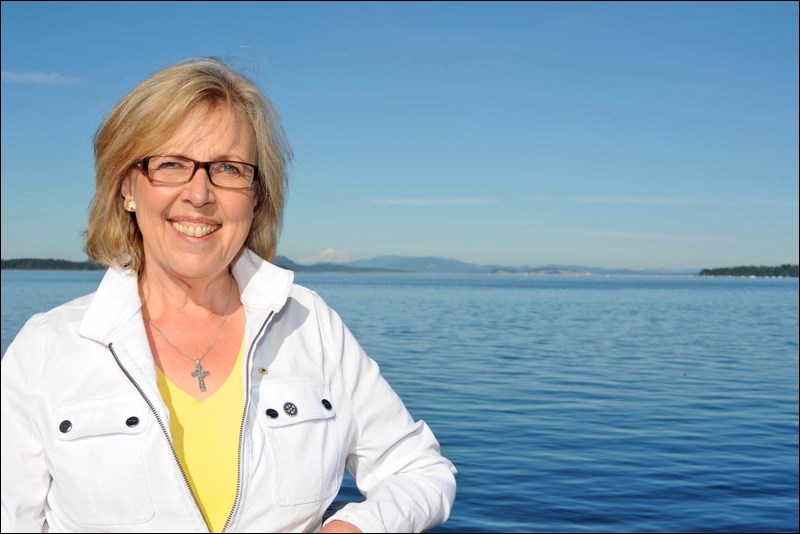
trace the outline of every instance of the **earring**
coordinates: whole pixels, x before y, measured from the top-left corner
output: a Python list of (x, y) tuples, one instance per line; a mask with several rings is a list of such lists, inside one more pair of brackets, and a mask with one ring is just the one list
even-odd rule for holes
[(135, 212), (136, 208), (136, 204), (134, 200), (131, 200), (126, 203), (125, 208), (128, 212)]

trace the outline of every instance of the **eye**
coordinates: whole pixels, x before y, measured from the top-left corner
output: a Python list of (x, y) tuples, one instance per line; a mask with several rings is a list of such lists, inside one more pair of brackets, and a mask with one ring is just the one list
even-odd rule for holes
[(191, 168), (192, 164), (186, 160), (180, 158), (166, 157), (161, 157), (157, 158), (153, 158), (150, 163), (152, 169), (156, 171), (167, 172), (180, 172)]
[(223, 174), (229, 176), (238, 176), (243, 174), (243, 166), (239, 164), (232, 162), (219, 162), (214, 165), (213, 169), (215, 173)]

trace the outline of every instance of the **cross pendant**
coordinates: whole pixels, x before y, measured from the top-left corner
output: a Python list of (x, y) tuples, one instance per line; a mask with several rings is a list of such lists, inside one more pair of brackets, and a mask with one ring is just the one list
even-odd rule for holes
[(206, 391), (205, 378), (210, 375), (210, 372), (204, 369), (201, 364), (200, 360), (196, 360), (196, 369), (192, 372), (192, 376), (198, 379), (200, 391)]

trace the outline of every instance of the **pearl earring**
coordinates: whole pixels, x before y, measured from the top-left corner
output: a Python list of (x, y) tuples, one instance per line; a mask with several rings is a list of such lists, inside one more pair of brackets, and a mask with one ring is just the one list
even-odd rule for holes
[(130, 212), (135, 212), (136, 208), (136, 204), (134, 200), (131, 200), (126, 203), (126, 210)]

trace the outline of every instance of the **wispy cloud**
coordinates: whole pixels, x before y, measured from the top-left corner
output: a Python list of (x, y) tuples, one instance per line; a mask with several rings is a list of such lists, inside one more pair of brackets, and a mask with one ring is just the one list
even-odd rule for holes
[(695, 242), (712, 240), (716, 242), (728, 239), (722, 236), (696, 235), (667, 234), (652, 232), (620, 231), (607, 230), (581, 230), (580, 233), (591, 238), (607, 239), (626, 240), (668, 241), (673, 242)]
[(677, 206), (742, 206), (746, 205), (757, 206), (797, 206), (799, 201), (790, 199), (782, 200), (768, 200), (761, 199), (735, 200), (713, 199), (701, 199), (658, 197), (609, 197), (587, 196), (573, 196), (564, 198), (567, 201), (576, 203), (595, 204), (654, 205)]
[(362, 202), (371, 205), (396, 206), (430, 206), (453, 205), (461, 206), (478, 205), (495, 205), (501, 203), (495, 199), (481, 198), (410, 198), (398, 198), (396, 199), (368, 199)]
[(82, 81), (77, 78), (51, 72), (25, 71), (1, 71), (1, 78), (3, 83), (16, 83), (27, 84), (50, 85), (58, 85), (78, 83)]

